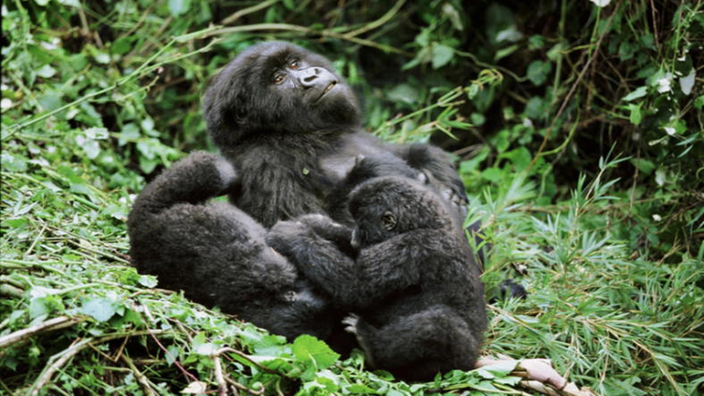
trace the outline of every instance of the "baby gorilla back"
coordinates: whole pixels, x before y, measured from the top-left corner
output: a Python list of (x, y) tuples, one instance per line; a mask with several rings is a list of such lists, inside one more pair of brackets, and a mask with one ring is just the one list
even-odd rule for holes
[(206, 203), (207, 199), (222, 193), (234, 182), (235, 172), (230, 164), (215, 155), (204, 153), (196, 153), (175, 164), (147, 186), (135, 202), (128, 221), (132, 258), (140, 272), (157, 276), (161, 287), (174, 290), (182, 290), (189, 299), (211, 306), (219, 306), (225, 312), (239, 315), (243, 319), (292, 339), (303, 332), (324, 338), (329, 330), (325, 303), (298, 277), (296, 269), (282, 256), (270, 249), (264, 241), (265, 229), (244, 212), (229, 204), (221, 202)]
[(335, 304), (356, 315), (353, 320), (347, 320), (348, 330), (354, 332), (371, 366), (386, 370), (405, 380), (431, 380), (437, 373), (457, 369), (472, 369), (480, 350), (487, 321), (480, 272), (465, 238), (457, 232), (446, 206), (436, 192), (409, 178), (377, 177), (363, 183), (352, 191), (349, 206), (356, 228), (346, 232), (353, 245), (360, 247), (355, 258), (345, 255), (332, 235), (346, 228), (323, 216), (304, 216), (292, 221), (277, 223), (267, 236), (267, 241), (292, 260), (305, 277), (327, 293)]
[(475, 262), (465, 239), (456, 233), (446, 206), (434, 192), (412, 180), (393, 177), (376, 178), (352, 191), (350, 205), (359, 229), (362, 247), (356, 264), (362, 272), (361, 282), (384, 274), (387, 284), (375, 284), (386, 292), (357, 311), (360, 315), (355, 330), (361, 344), (372, 363), (408, 380), (431, 380), (437, 373), (457, 369), (467, 370), (473, 368), (480, 349), (486, 324), (486, 313), (479, 268)]

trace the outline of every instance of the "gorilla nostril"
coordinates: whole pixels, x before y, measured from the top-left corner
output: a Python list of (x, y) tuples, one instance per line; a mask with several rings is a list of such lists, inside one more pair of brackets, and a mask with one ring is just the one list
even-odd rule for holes
[(318, 78), (317, 77), (316, 75), (311, 75), (313, 76), (309, 76), (303, 79), (303, 81), (309, 83)]

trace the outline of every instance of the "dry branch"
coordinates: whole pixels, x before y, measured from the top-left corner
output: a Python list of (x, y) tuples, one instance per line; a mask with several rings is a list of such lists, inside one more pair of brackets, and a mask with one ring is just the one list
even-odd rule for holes
[(0, 348), (3, 348), (21, 341), (39, 332), (56, 330), (72, 326), (83, 319), (64, 316), (60, 316), (41, 323), (9, 334), (0, 338)]

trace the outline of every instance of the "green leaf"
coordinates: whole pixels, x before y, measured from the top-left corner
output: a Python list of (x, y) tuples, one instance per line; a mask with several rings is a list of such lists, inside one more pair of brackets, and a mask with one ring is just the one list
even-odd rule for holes
[(110, 49), (113, 54), (122, 55), (126, 53), (132, 49), (132, 44), (136, 37), (134, 36), (126, 36), (118, 39), (113, 43)]
[(495, 167), (491, 167), (484, 170), (481, 175), (483, 179), (494, 182), (496, 182), (500, 181), (502, 177), (502, 173), (501, 169)]
[(168, 0), (168, 6), (169, 10), (172, 16), (178, 16), (184, 14), (189, 11), (191, 4), (191, 0)]
[(330, 366), (336, 362), (340, 355), (334, 352), (328, 345), (314, 337), (309, 335), (301, 335), (294, 340), (292, 347), (292, 352), (297, 359), (303, 362), (312, 362), (319, 371)]
[(435, 70), (449, 63), (453, 59), (454, 55), (454, 49), (448, 46), (440, 44), (435, 44), (432, 48), (432, 65)]
[(704, 95), (700, 95), (702, 96), (697, 97), (694, 102), (694, 107), (699, 110), (701, 110), (704, 106)]
[(0, 156), (0, 162), (4, 171), (17, 172), (25, 172), (27, 169), (27, 159), (23, 157), (18, 155), (17, 156), (6, 152), (3, 152)]
[(647, 94), (647, 86), (641, 86), (621, 99), (624, 101), (630, 101), (643, 97)]
[(156, 287), (158, 283), (157, 279), (155, 276), (147, 275), (141, 275), (140, 277), (139, 275), (138, 283), (143, 286), (150, 288)]
[(68, 166), (64, 165), (57, 168), (57, 171), (62, 175), (67, 178), (70, 184), (70, 190), (73, 192), (87, 195), (91, 195), (90, 190), (85, 180), (83, 180), (80, 176), (76, 174), (74, 170)]
[(498, 61), (501, 59), (510, 55), (519, 49), (521, 47), (517, 44), (515, 44), (497, 51), (494, 57), (494, 61)]
[(64, 5), (71, 6), (77, 8), (81, 8), (81, 6), (79, 0), (57, 0), (58, 2), (59, 3)]
[(474, 112), (470, 116), (470, 117), (472, 125), (476, 126), (480, 126), (484, 124), (486, 122), (486, 118), (483, 114)]
[(365, 385), (361, 384), (351, 384), (347, 389), (350, 393), (355, 394), (376, 394), (377, 392), (373, 389)]
[(651, 161), (645, 159), (639, 158), (632, 158), (630, 161), (637, 169), (647, 175), (651, 174), (652, 172), (656, 167), (656, 165)]
[(628, 108), (630, 109), (630, 114), (629, 118), (630, 122), (634, 125), (639, 125), (641, 122), (643, 118), (642, 109), (641, 110), (642, 103), (635, 104), (631, 103), (633, 104), (629, 104)]
[(102, 322), (109, 320), (115, 313), (114, 301), (104, 297), (98, 297), (96, 298), (89, 298), (84, 301), (83, 305), (78, 311), (84, 314), (90, 316), (96, 320)]
[(56, 74), (56, 70), (49, 65), (44, 65), (44, 66), (37, 70), (36, 73), (39, 76), (45, 78), (49, 78), (55, 75)]
[(390, 90), (387, 94), (390, 100), (394, 102), (399, 102), (404, 103), (410, 105), (417, 105), (419, 98), (419, 93), (415, 88), (408, 84), (400, 84)]
[(685, 95), (689, 95), (691, 92), (695, 82), (695, 70), (693, 67), (686, 76), (681, 77), (679, 80), (681, 90)]
[(544, 84), (548, 77), (548, 76), (552, 69), (551, 63), (539, 60), (537, 60), (532, 62), (529, 66), (527, 70), (527, 77), (535, 86), (539, 86)]

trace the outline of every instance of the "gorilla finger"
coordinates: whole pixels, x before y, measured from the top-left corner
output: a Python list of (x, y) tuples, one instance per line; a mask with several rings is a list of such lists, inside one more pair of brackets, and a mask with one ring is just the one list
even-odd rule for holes
[(427, 184), (429, 183), (429, 179), (427, 175), (423, 172), (419, 172), (417, 176), (416, 177), (417, 180), (423, 184)]

